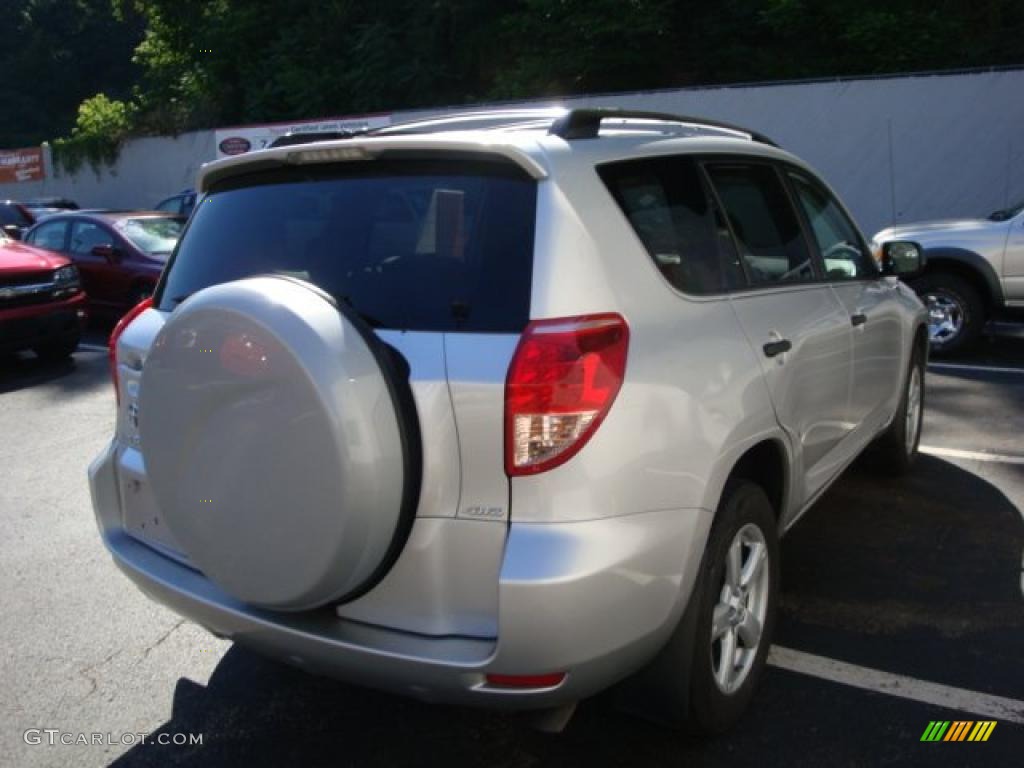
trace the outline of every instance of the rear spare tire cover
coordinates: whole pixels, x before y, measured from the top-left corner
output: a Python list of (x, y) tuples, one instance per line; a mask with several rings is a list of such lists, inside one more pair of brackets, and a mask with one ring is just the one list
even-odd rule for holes
[(257, 277), (211, 287), (196, 293), (172, 314), (154, 342), (143, 371), (139, 405), (139, 432), (147, 473), (166, 525), (195, 566), (227, 593), (249, 604), (279, 610), (304, 610), (361, 593), (382, 576), (404, 542), (418, 495), (418, 439), (410, 446), (408, 416), (394, 371), (381, 343), (360, 321), (334, 305), (327, 296), (303, 282), (275, 277)]

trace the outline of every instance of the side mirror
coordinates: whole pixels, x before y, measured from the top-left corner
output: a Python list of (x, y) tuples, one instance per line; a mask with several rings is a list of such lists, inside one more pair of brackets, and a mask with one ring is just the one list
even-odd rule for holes
[(926, 264), (926, 258), (920, 245), (914, 242), (904, 241), (894, 241), (883, 244), (881, 261), (883, 274), (905, 278), (913, 278), (922, 272)]
[(110, 244), (100, 244), (95, 246), (91, 249), (91, 253), (96, 256), (104, 258), (110, 262), (115, 263), (120, 261), (120, 250)]

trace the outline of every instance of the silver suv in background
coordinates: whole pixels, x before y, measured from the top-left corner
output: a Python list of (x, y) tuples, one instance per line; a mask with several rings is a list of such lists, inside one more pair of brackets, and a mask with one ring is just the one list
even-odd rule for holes
[(927, 264), (922, 275), (911, 283), (928, 308), (931, 349), (937, 354), (952, 355), (968, 351), (977, 341), (989, 319), (1005, 316), (1024, 317), (1024, 200), (1017, 204), (994, 212), (984, 219), (943, 220), (913, 223), (891, 227), (876, 234), (873, 240), (879, 245), (893, 241), (911, 240), (921, 244)]
[(200, 201), (153, 297), (123, 320), (110, 339), (118, 413), (115, 437), (89, 469), (99, 530), (116, 563), (147, 595), (216, 633), (301, 668), (423, 699), (549, 712), (556, 723), (580, 700), (618, 682), (663, 719), (711, 732), (727, 729), (747, 706), (766, 660), (779, 590), (779, 538), (869, 446), (884, 471), (905, 472), (914, 461), (920, 432), (927, 347), (926, 315), (920, 301), (896, 277), (917, 271), (921, 253), (913, 242), (889, 243), (880, 268), (845, 209), (812, 169), (754, 132), (694, 118), (604, 110), (487, 112), (395, 127), (337, 140), (279, 147), (209, 164), (199, 174)]

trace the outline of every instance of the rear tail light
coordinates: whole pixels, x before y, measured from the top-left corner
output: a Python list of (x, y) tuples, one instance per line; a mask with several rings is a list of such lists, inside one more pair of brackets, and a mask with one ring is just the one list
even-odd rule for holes
[(152, 307), (152, 298), (148, 297), (133, 307), (118, 321), (110, 335), (108, 345), (108, 359), (117, 403), (119, 404), (119, 384), (118, 375), (117, 344), (120, 337), (129, 324), (139, 315), (146, 310)]
[(625, 320), (619, 315), (610, 313), (531, 322), (521, 338), (509, 368), (505, 398), (505, 465), (508, 476), (535, 474), (559, 466), (578, 452), (592, 436), (611, 407), (624, 379), (629, 333)]

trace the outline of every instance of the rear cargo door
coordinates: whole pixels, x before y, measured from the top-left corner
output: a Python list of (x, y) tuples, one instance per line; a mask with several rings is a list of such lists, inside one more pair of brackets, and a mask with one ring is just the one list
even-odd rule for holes
[(537, 183), (510, 161), (422, 155), (415, 158), (379, 158), (372, 161), (279, 167), (227, 179), (211, 188), (195, 212), (155, 294), (156, 309), (146, 313), (121, 337), (119, 361), (122, 394), (119, 433), (122, 497), (126, 528), (135, 536), (183, 560), (189, 557), (160, 524), (161, 511), (147, 488), (145, 462), (138, 440), (139, 384), (147, 352), (170, 313), (207, 287), (262, 274), (281, 275), (310, 283), (355, 312), (394, 352), (407, 370), (422, 437), (423, 471), (416, 520), (401, 556), (379, 585), (362, 597), (338, 607), (340, 616), (430, 634), (492, 635), (496, 631), (497, 577), (507, 526), (508, 482), (503, 469), (502, 418), (505, 374), (520, 333), (528, 322)]

